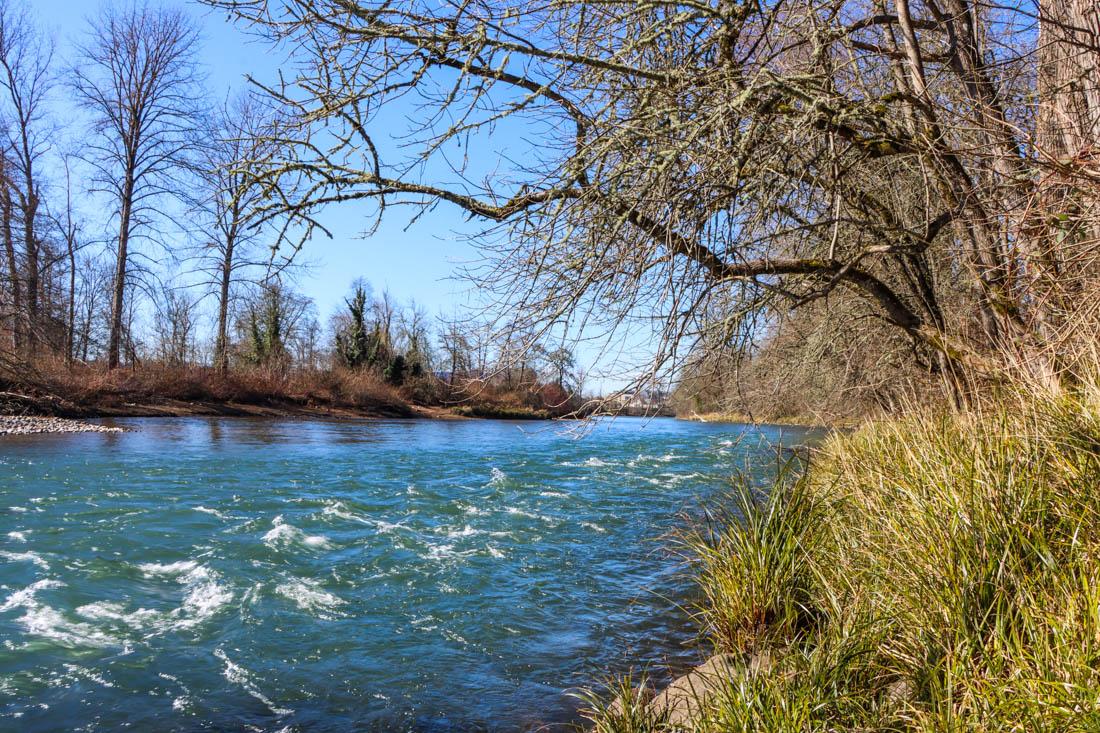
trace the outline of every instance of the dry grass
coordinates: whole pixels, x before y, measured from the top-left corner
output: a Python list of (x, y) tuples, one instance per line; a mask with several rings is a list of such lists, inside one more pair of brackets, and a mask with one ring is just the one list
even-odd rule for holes
[(266, 406), (318, 407), (361, 411), (367, 414), (404, 414), (408, 412), (408, 402), (398, 390), (370, 372), (300, 370), (282, 371), (260, 368), (234, 369), (225, 373), (206, 367), (151, 364), (109, 371), (94, 366), (66, 365), (62, 362), (41, 361), (36, 365), (32, 387), (35, 393), (51, 395), (76, 412), (124, 411), (126, 406), (156, 406), (171, 402), (186, 403), (199, 407)]
[[(701, 591), (700, 622), (716, 649), (743, 654), (766, 648), (774, 662), (765, 672), (736, 674), (697, 723), (697, 731), (939, 731), (1100, 731), (1100, 394), (1094, 382), (1057, 393), (1032, 386), (1002, 395), (997, 402), (965, 415), (920, 413), (830, 438), (802, 479), (781, 481), (766, 500), (742, 491), (723, 530), (693, 534), (690, 543)], [(599, 721), (602, 731), (638, 730), (604, 716)]]
[(433, 407), (466, 417), (545, 419), (567, 415), (579, 406), (553, 384), (512, 387), (476, 382), (448, 385), (429, 375), (411, 379), (398, 388), (373, 371), (338, 368), (326, 370), (285, 370), (238, 366), (223, 373), (209, 367), (169, 365), (151, 362), (109, 371), (97, 365), (67, 364), (63, 360), (43, 357), (30, 366), (0, 364), (0, 411), (80, 415), (99, 414), (154, 414), (198, 412), (230, 413), (243, 406), (290, 410), (309, 409), (343, 411), (366, 416), (411, 416), (413, 406)]

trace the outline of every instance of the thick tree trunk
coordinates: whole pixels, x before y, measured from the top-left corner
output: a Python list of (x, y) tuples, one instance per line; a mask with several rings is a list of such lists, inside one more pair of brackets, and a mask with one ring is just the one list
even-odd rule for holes
[(1094, 0), (1043, 0), (1040, 27), (1040, 51), (1039, 92), (1041, 101), (1039, 143), (1041, 151), (1058, 162), (1087, 164), (1092, 168), (1100, 159), (1100, 8)]
[(68, 236), (69, 277), (66, 352), (66, 360), (70, 364), (74, 361), (75, 355), (76, 303), (75, 305), (76, 274), (75, 241), (70, 229)]
[(28, 189), (22, 202), (23, 230), (26, 276), (26, 305), (27, 321), (26, 344), (29, 352), (33, 354), (36, 349), (41, 324), (39, 303), (41, 290), (39, 251), (34, 221), (37, 215), (38, 198), (33, 189), (33, 183), (29, 178), (27, 182)]
[(128, 170), (124, 186), (120, 218), (118, 247), (112, 297), (111, 318), (108, 345), (108, 369), (116, 369), (120, 362), (120, 350), (125, 302), (125, 285), (127, 269), (128, 244), (132, 211), (133, 185), (133, 176)]
[(222, 373), (228, 372), (228, 336), (227, 332), (228, 312), (234, 249), (234, 243), (231, 236), (226, 243), (225, 257), (222, 263), (218, 310), (218, 317), (215, 354), (215, 367)]
[(7, 259), (7, 267), (12, 296), (13, 311), (11, 321), (12, 343), (13, 349), (18, 353), (22, 348), (23, 343), (22, 334), (22, 325), (23, 313), (21, 281), (15, 252), (12, 221), (13, 205), (9, 188), (5, 185), (0, 193), (0, 227)]
[(1041, 296), (1053, 305), (1058, 317), (1047, 327), (1049, 336), (1064, 340), (1066, 328), (1075, 328), (1073, 314), (1095, 297), (1092, 289), (1100, 263), (1100, 195), (1095, 181), (1100, 174), (1100, 7), (1095, 0), (1044, 0), (1041, 4), (1037, 81), (1039, 100), (1036, 146), (1044, 170), (1030, 227), (1044, 240), (1043, 255), (1038, 263), (1042, 274)]

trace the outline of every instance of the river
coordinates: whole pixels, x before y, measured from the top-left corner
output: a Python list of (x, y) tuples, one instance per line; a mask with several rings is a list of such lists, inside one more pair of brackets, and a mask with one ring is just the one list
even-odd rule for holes
[(694, 632), (683, 604), (691, 591), (682, 567), (668, 549), (667, 534), (727, 489), (730, 473), (749, 464), (762, 483), (776, 466), (777, 444), (801, 444), (808, 435), (796, 429), (621, 418), (573, 430), (560, 424), (495, 421), (353, 421), (175, 418), (116, 420), (132, 432), (0, 438), (0, 729), (25, 731), (100, 730), (180, 731), (519, 730), (575, 720), (578, 702), (566, 693), (631, 665), (686, 664), (696, 654), (683, 644)]

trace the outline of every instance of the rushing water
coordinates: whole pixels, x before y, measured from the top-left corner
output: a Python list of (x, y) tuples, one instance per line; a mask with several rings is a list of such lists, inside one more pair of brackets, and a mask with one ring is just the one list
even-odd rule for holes
[(596, 425), (580, 437), (546, 424), (478, 421), (282, 421), (198, 418), (121, 421), (135, 432), (0, 438), (0, 729), (186, 731), (517, 730), (574, 719), (578, 703), (565, 691), (590, 684), (627, 664), (684, 662), (692, 653), (680, 643), (693, 632), (678, 604), (686, 598), (686, 580), (660, 539), (699, 504), (725, 489), (727, 477), (755, 456), (761, 475), (775, 466), (776, 443), (800, 443), (800, 431), (627, 418)]

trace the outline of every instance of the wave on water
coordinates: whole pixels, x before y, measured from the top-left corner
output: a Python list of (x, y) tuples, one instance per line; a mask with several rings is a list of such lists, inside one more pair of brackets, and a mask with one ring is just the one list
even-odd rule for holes
[(474, 536), (484, 534), (484, 530), (477, 529), (467, 524), (461, 529), (442, 527), (437, 531), (444, 533), (448, 539), (455, 539)]
[(247, 693), (267, 706), (270, 711), (277, 716), (281, 717), (292, 714), (293, 710), (279, 707), (259, 690), (252, 678), (252, 673), (230, 660), (221, 648), (215, 648), (214, 655), (224, 663), (223, 677), (229, 682), (237, 685), (244, 689)]
[(506, 507), (504, 511), (508, 514), (541, 521), (554, 526), (560, 525), (562, 521), (554, 517), (529, 511), (518, 507)]
[(599, 533), (604, 533), (608, 530), (596, 524), (591, 522), (584, 521), (580, 523), (581, 526)]
[(76, 613), (85, 618), (96, 621), (109, 621), (120, 622), (134, 629), (143, 629), (163, 616), (157, 610), (140, 608), (132, 612), (127, 612), (127, 607), (124, 603), (109, 601), (99, 601), (93, 603), (80, 606), (76, 608)]
[(496, 467), (491, 467), (490, 479), (487, 486), (492, 487), (502, 487), (508, 480), (508, 475), (500, 469)]
[(275, 592), (292, 601), (302, 610), (312, 615), (327, 618), (334, 608), (344, 604), (344, 600), (320, 587), (321, 582), (313, 579), (293, 579), (275, 586)]
[(309, 535), (294, 525), (287, 523), (280, 514), (272, 521), (273, 527), (263, 537), (263, 542), (270, 547), (278, 549), (294, 545), (301, 545), (315, 549), (324, 549), (331, 546), (329, 539), (322, 535)]
[(147, 577), (160, 576), (178, 576), (195, 572), (197, 571), (202, 572), (206, 569), (194, 560), (186, 560), (169, 563), (143, 563), (138, 565), (138, 569)]
[(352, 512), (342, 501), (336, 501), (326, 505), (322, 511), (323, 515), (364, 524), (371, 524), (370, 520)]
[(7, 534), (8, 537), (14, 541), (21, 542), (27, 542), (26, 531), (12, 531)]
[(229, 519), (228, 515), (218, 510), (200, 505), (195, 507), (194, 510), (198, 512), (212, 515), (220, 519), (225, 520)]
[(641, 454), (627, 463), (627, 467), (634, 468), (641, 464), (668, 463), (681, 457), (672, 453), (668, 453), (661, 456)]
[(0, 557), (10, 562), (30, 562), (39, 567), (45, 570), (49, 570), (49, 565), (47, 561), (38, 554), (32, 551), (18, 552), (0, 551)]
[(459, 503), (455, 506), (465, 514), (473, 516), (484, 516), (490, 513), (489, 511), (483, 508), (468, 504)]
[(212, 617), (220, 610), (231, 603), (234, 597), (233, 591), (218, 584), (219, 577), (216, 572), (193, 560), (185, 560), (167, 564), (145, 563), (138, 566), (147, 577), (173, 577), (186, 588), (181, 607), (170, 614), (175, 621), (168, 625), (178, 628), (190, 628)]
[(429, 544), (426, 558), (436, 561), (441, 561), (465, 558), (476, 554), (477, 549), (463, 550), (459, 550), (452, 544), (441, 544), (437, 545)]
[(64, 583), (51, 579), (43, 579), (11, 594), (0, 607), (0, 613), (20, 608), (24, 609), (25, 614), (16, 621), (24, 627), (27, 634), (48, 639), (69, 647), (105, 647), (118, 645), (119, 641), (88, 624), (67, 619), (57, 610), (40, 601), (36, 596), (39, 591), (64, 587)]

